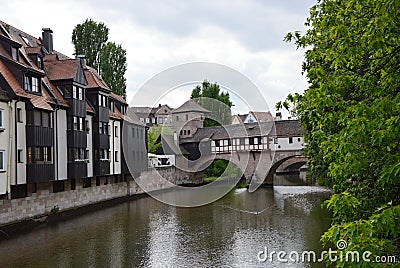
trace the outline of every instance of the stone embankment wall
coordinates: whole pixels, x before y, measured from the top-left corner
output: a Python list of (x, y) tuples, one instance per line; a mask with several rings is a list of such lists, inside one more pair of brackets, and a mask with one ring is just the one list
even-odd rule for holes
[[(90, 184), (81, 180), (76, 180), (73, 188), (70, 180), (65, 181), (64, 191), (57, 192), (53, 192), (53, 183), (50, 182), (37, 184), (36, 190), (28, 189), (29, 196), (22, 198), (0, 200), (0, 226), (3, 225), (41, 217), (60, 211), (69, 210), (113, 199), (140, 194), (144, 192), (138, 185), (134, 179), (130, 176), (123, 179), (114, 179), (111, 177), (92, 178)], [(160, 179), (160, 176), (175, 184), (197, 184), (203, 181), (202, 174), (192, 174), (179, 170), (174, 167), (166, 167), (168, 168), (152, 169), (142, 173), (140, 182), (146, 184), (146, 189), (153, 191), (159, 190), (171, 187), (171, 185)]]

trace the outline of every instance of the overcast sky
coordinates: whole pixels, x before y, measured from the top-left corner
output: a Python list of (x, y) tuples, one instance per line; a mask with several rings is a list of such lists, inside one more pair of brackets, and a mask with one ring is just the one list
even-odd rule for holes
[[(304, 30), (304, 24), (309, 8), (317, 1), (309, 0), (250, 1), (220, 0), (186, 1), (180, 0), (157, 1), (153, 0), (142, 1), (106, 0), (85, 1), (73, 0), (63, 2), (38, 0), (34, 1), (24, 1), (3, 1), (0, 13), (0, 19), (36, 37), (41, 36), (41, 28), (48, 27), (54, 31), (54, 49), (72, 57), (74, 50), (71, 40), (72, 31), (75, 25), (82, 22), (87, 18), (104, 22), (110, 29), (109, 40), (121, 44), (127, 50), (128, 68), (126, 75), (127, 83), (128, 103), (133, 98), (135, 93), (148, 79), (167, 68), (184, 63), (200, 61), (211, 62), (225, 65), (235, 69), (251, 79), (264, 95), (272, 112), (274, 103), (285, 98), (288, 93), (301, 92), (308, 87), (305, 78), (301, 73), (301, 67), (304, 51), (296, 51), (294, 45), (282, 42), (285, 34), (290, 31)], [(167, 102), (171, 107), (176, 107), (183, 103), (190, 95), (190, 89), (187, 88), (165, 97), (162, 102)], [(239, 104), (233, 110), (237, 113), (245, 113), (246, 108)], [(144, 107), (154, 103), (143, 103)]]

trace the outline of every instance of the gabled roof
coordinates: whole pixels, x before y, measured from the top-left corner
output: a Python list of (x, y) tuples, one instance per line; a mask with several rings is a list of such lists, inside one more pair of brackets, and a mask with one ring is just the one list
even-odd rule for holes
[[(157, 109), (156, 112), (158, 114), (169, 114), (173, 109), (167, 104), (163, 104), (165, 105), (161, 105), (158, 107), (154, 107)], [(167, 109), (167, 112), (164, 111)]]
[(44, 62), (48, 76), (50, 80), (60, 80), (73, 79), (75, 78), (78, 71), (78, 65), (80, 64), (80, 60), (78, 59), (72, 59), (55, 61), (51, 60), (49, 62), (49, 57), (53, 58), (46, 55), (44, 58)]
[(116, 94), (112, 92), (111, 91), (110, 97), (115, 100), (123, 104), (127, 104), (124, 98), (123, 97)]
[(206, 109), (194, 101), (193, 100), (189, 100), (187, 101), (179, 107), (173, 110), (172, 109), (172, 113), (180, 113), (191, 112), (195, 112), (210, 113), (210, 111)]
[(87, 85), (87, 89), (100, 88), (109, 91), (111, 91), (109, 87), (108, 86), (97, 72), (96, 70), (88, 66), (86, 66), (84, 70), (85, 76), (88, 83)]
[[(15, 95), (21, 97), (28, 99), (35, 108), (50, 110), (54, 110), (51, 105), (61, 105), (66, 107), (68, 106), (63, 97), (56, 87), (52, 84), (46, 76), (45, 72), (37, 66), (35, 62), (30, 58), (29, 54), (34, 54), (38, 53), (42, 54), (41, 40), (30, 35), (12, 26), (0, 21), (0, 35), (10, 39), (15, 43), (19, 43), (19, 60), (14, 60), (4, 49), (0, 44), (0, 73)], [(26, 70), (35, 73), (39, 76), (42, 85), (41, 90), (41, 95), (34, 94), (26, 91), (23, 89), (19, 81), (18, 82), (7, 66), (7, 64), (14, 64), (19, 69), (23, 71)]]
[(224, 139), (236, 138), (255, 137), (260, 136), (260, 134), (269, 134), (270, 136), (285, 137), (298, 137), (302, 136), (304, 132), (300, 126), (298, 120), (281, 120), (283, 121), (268, 122), (256, 123), (252, 123), (240, 125), (231, 125), (211, 127), (204, 128), (198, 129), (194, 136), (192, 138), (188, 138), (180, 139), (182, 143), (195, 142), (199, 142), (204, 139), (211, 139), (215, 140)]
[(251, 113), (257, 121), (258, 122), (266, 122), (273, 121), (274, 119), (272, 115), (269, 111), (265, 112), (250, 111), (250, 115)]

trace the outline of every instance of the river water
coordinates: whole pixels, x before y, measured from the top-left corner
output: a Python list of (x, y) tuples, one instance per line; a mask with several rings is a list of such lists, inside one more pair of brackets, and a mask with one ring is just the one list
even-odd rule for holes
[[(55, 223), (45, 223), (25, 234), (0, 242), (0, 267), (324, 267), (321, 263), (303, 262), (301, 255), (303, 251), (315, 251), (318, 259), (321, 251), (320, 236), (329, 227), (330, 219), (328, 212), (320, 207), (321, 202), (328, 197), (328, 193), (321, 188), (305, 186), (276, 186), (272, 188), (262, 188), (251, 194), (244, 189), (233, 190), (223, 198), (209, 205), (195, 208), (179, 208), (166, 205), (148, 197), (120, 204)], [(277, 255), (272, 255), (273, 259), (267, 258), (264, 263), (266, 249), (270, 255), (272, 251), (285, 251), (288, 263), (278, 261)], [(290, 252), (298, 252), (300, 256), (293, 254), (289, 256)]]

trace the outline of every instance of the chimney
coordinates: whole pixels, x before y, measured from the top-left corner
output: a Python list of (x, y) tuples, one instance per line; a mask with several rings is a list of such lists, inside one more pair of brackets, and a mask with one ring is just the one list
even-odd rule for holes
[(42, 43), (43, 45), (50, 54), (53, 52), (53, 34), (52, 36), (53, 31), (49, 28), (43, 28), (42, 31)]
[(282, 115), (281, 112), (277, 112), (276, 115), (275, 120), (281, 120), (282, 119)]
[(159, 107), (160, 109), (162, 105), (160, 104), (162, 103), (159, 103)]
[(85, 69), (86, 65), (86, 56), (84, 55), (77, 55), (76, 58), (80, 59), (80, 62), (83, 68), (84, 67)]

